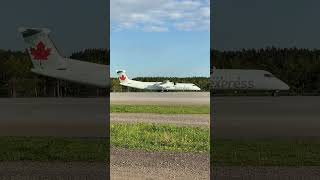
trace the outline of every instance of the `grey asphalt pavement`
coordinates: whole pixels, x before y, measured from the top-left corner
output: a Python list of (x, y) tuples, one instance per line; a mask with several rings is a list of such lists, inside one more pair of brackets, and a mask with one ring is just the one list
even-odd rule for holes
[(243, 137), (250, 138), (299, 137), (320, 137), (320, 113), (319, 109), (320, 105), (320, 96), (311, 97), (311, 96), (286, 96), (281, 97), (214, 97), (211, 101), (211, 125), (215, 138), (239, 138)]
[(208, 92), (138, 92), (134, 92), (126, 93), (128, 92), (124, 92), (122, 93), (111, 93), (110, 96), (110, 100), (111, 104), (178, 104), (199, 105), (209, 105), (210, 103), (210, 93)]
[(84, 137), (105, 137), (107, 134), (109, 105), (108, 107), (108, 98), (0, 98), (0, 136), (63, 136), (67, 137), (71, 136)]

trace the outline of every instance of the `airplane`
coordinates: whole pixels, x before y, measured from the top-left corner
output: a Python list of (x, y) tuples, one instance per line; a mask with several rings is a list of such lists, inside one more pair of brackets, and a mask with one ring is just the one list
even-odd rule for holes
[(37, 74), (54, 78), (71, 81), (84, 84), (92, 85), (97, 87), (106, 88), (110, 87), (109, 70), (109, 66), (105, 65), (87, 62), (73, 59), (65, 58), (61, 55), (53, 42), (49, 36), (50, 30), (46, 28), (22, 28), (17, 29), (22, 35), (25, 42), (28, 46), (28, 52), (30, 57), (32, 61), (33, 67), (31, 71)]
[(267, 71), (263, 70), (245, 69), (217, 69), (213, 68), (211, 76), (211, 89), (214, 90), (262, 90), (273, 91), (272, 95), (276, 96), (279, 91), (289, 90), (290, 88), (286, 83), (276, 77), (271, 73)]
[(201, 89), (197, 86), (195, 84), (189, 83), (181, 83), (171, 82), (168, 80), (166, 80), (162, 82), (145, 82), (133, 80), (129, 79), (125, 72), (125, 70), (118, 70), (116, 71), (119, 77), (120, 85), (140, 89), (150, 90), (167, 91), (172, 91), (170, 90), (179, 91), (200, 91)]

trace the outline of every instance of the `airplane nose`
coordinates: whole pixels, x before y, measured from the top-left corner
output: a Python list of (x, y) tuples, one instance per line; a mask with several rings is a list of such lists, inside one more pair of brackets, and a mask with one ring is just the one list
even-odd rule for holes
[(285, 82), (281, 81), (280, 85), (281, 83), (281, 90), (289, 90), (290, 88)]
[(289, 90), (291, 88), (286, 84), (284, 82), (285, 86), (285, 90)]

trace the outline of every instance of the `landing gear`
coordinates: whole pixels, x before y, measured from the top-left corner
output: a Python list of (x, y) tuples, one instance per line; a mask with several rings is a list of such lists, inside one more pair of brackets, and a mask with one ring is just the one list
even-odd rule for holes
[(165, 92), (169, 92), (169, 90), (163, 89), (159, 90), (156, 91), (158, 92), (163, 92), (161, 93)]
[(277, 96), (279, 95), (279, 90), (276, 90), (272, 92), (272, 96), (276, 97)]

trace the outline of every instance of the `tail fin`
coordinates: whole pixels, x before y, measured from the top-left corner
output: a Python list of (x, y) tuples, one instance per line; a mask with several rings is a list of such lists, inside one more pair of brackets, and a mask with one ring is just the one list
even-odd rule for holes
[(125, 73), (125, 71), (123, 70), (117, 70), (117, 72), (119, 79), (120, 83), (123, 83), (128, 81), (129, 79)]
[(49, 36), (50, 30), (45, 28), (19, 28), (19, 31), (22, 35), (26, 44), (28, 45), (28, 52), (32, 61), (35, 70), (50, 69), (56, 69), (61, 70), (66, 69), (66, 64), (65, 59), (61, 55), (56, 48), (54, 44), (51, 40)]

